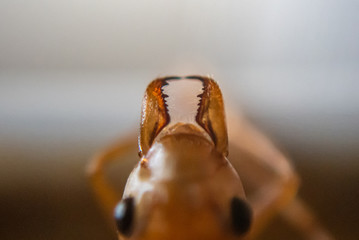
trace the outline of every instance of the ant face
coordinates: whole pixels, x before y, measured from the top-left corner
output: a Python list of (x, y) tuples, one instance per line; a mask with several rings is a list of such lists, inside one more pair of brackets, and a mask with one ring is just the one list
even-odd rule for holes
[(251, 211), (246, 202), (241, 182), (237, 174), (224, 156), (218, 153), (212, 142), (201, 136), (188, 134), (181, 131), (179, 133), (166, 136), (157, 141), (131, 174), (127, 183), (123, 199), (116, 208), (115, 217), (120, 235), (124, 239), (152, 240), (177, 239), (240, 239), (249, 229), (251, 221)]

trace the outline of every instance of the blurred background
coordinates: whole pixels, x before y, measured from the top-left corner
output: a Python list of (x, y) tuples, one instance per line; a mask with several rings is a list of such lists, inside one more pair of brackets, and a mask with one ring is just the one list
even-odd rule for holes
[[(149, 81), (159, 76), (179, 74), (211, 74), (219, 82), (228, 103), (239, 109), (278, 144), (293, 161), (302, 178), (300, 194), (337, 239), (356, 239), (359, 234), (359, 123), (359, 67), (359, 1), (310, 0), (290, 1), (281, 0), (209, 1), (158, 1), (82, 0), (48, 1), (40, 0), (24, 1), (0, 0), (0, 239), (115, 239), (93, 199), (85, 174), (86, 163), (95, 152), (138, 127), (142, 95)], [(280, 219), (275, 219), (261, 239), (294, 239), (295, 233)]]

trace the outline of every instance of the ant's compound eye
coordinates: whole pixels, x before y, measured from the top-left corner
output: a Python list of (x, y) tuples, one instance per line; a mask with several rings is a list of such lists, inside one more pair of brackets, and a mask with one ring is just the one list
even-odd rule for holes
[(114, 216), (116, 221), (116, 225), (119, 232), (120, 233), (126, 236), (128, 236), (131, 234), (134, 221), (134, 212), (135, 214), (134, 207), (134, 199), (133, 197), (129, 197), (121, 200), (121, 201), (115, 208), (114, 212)]
[(230, 206), (232, 228), (235, 233), (239, 235), (241, 235), (247, 233), (250, 228), (251, 223), (252, 219), (252, 212), (248, 204), (243, 200), (237, 197), (233, 197), (231, 201)]

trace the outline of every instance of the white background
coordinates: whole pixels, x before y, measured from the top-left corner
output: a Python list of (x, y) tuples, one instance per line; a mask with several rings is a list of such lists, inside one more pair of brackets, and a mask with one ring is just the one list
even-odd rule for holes
[(120, 136), (126, 128), (138, 126), (141, 98), (147, 83), (155, 77), (170, 74), (213, 74), (222, 87), (228, 102), (241, 107), (263, 128), (277, 136), (280, 141), (317, 147), (345, 150), (358, 146), (359, 127), (358, 64), (359, 58), (358, 1), (281, 1), (97, 1), (93, 0), (57, 1), (19, 1), (1, 0), (0, 6), (0, 131), (3, 141), (15, 138), (24, 146), (38, 142), (52, 146), (52, 141), (71, 141), (84, 139), (97, 143)]

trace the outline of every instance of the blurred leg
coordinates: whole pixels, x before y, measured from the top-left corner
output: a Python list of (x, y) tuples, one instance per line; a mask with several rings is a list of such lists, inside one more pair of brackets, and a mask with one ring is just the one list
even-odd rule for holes
[(93, 158), (87, 168), (87, 172), (90, 178), (91, 184), (96, 197), (110, 222), (113, 224), (113, 210), (118, 202), (121, 200), (122, 193), (115, 190), (108, 181), (105, 175), (105, 166), (114, 161), (119, 160), (130, 150), (137, 146), (137, 138), (133, 136), (125, 139), (118, 142), (99, 153)]
[(290, 205), (281, 212), (281, 216), (290, 224), (296, 229), (302, 232), (305, 238), (309, 240), (335, 240), (324, 227), (319, 223), (310, 209), (306, 205), (302, 200), (297, 197), (294, 201), (291, 202)]
[(299, 199), (295, 199), (299, 184), (299, 178), (287, 158), (264, 136), (260, 133), (242, 118), (234, 116), (229, 116), (229, 142), (233, 144), (233, 149), (237, 152), (234, 157), (231, 157), (232, 151), (229, 157), (243, 181), (245, 190), (247, 186), (249, 190), (247, 197), (254, 211), (254, 219), (250, 237), (252, 238), (258, 235), (273, 217), (280, 214), (295, 228), (302, 232), (306, 239), (317, 240), (327, 240), (332, 239), (314, 218), (311, 212)]

